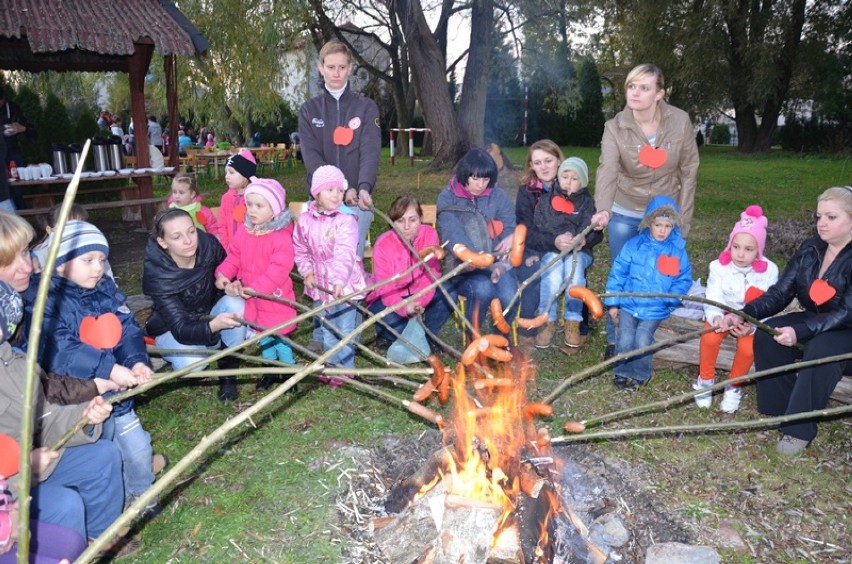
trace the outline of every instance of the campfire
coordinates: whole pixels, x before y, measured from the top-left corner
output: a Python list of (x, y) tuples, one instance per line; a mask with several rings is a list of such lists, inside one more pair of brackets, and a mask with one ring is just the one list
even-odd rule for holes
[(535, 365), (507, 351), (508, 341), (500, 335), (489, 335), (474, 339), (454, 370), (444, 368), (414, 396), (423, 402), (436, 397), (446, 404), (450, 388), (455, 399), (448, 419), (436, 418), (443, 434), (443, 445), (420, 470), (396, 486), (389, 497), (385, 508), (396, 516), (373, 521), (376, 539), (387, 558), (394, 562), (534, 563), (553, 562), (558, 553), (564, 561), (605, 562), (607, 554), (588, 540), (588, 529), (563, 501), (560, 462), (554, 455), (547, 428), (536, 425), (539, 417), (552, 415), (552, 408), (547, 404), (528, 402), (526, 389), (535, 379)]

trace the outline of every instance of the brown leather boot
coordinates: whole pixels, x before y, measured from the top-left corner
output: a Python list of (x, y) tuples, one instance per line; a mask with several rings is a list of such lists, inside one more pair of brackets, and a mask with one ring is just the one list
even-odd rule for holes
[(541, 328), (535, 338), (535, 347), (543, 349), (551, 347), (553, 337), (556, 331), (556, 323), (548, 322)]
[(581, 335), (580, 334), (579, 321), (566, 321), (564, 329), (564, 342), (569, 347), (579, 347), (583, 344)]

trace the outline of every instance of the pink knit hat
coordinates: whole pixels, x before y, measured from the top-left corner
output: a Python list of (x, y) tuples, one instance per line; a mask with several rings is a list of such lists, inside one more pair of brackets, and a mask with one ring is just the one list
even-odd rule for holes
[(269, 204), (273, 213), (273, 217), (277, 217), (286, 206), (286, 191), (277, 180), (269, 178), (262, 178), (252, 177), (244, 192), (245, 198), (252, 194), (256, 194), (264, 198)]
[(332, 165), (323, 165), (316, 169), (311, 180), (311, 187), (310, 192), (315, 199), (320, 192), (330, 187), (338, 187), (345, 192), (349, 184), (341, 170)]
[(737, 234), (744, 233), (752, 235), (756, 241), (758, 246), (758, 256), (752, 265), (755, 272), (761, 273), (766, 271), (767, 267), (767, 263), (764, 259), (764, 249), (765, 245), (768, 221), (759, 205), (750, 205), (741, 213), (740, 220), (735, 225), (730, 235), (729, 240), (725, 249), (719, 256), (719, 260), (722, 265), (727, 265), (732, 261), (730, 251), (733, 239)]

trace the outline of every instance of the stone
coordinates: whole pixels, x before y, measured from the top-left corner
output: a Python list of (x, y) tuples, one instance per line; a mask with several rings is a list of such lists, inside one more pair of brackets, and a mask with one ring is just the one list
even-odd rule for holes
[(627, 544), (631, 535), (619, 517), (612, 513), (607, 513), (596, 519), (589, 529), (590, 538), (595, 544), (613, 547), (621, 547)]
[(674, 542), (661, 543), (650, 546), (647, 550), (645, 564), (719, 564), (721, 560), (720, 556), (716, 550), (711, 547), (706, 546), (690, 545)]

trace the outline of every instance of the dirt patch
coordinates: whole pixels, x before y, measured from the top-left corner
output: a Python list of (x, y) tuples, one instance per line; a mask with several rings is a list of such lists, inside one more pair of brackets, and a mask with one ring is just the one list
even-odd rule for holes
[[(647, 548), (653, 544), (663, 542), (691, 543), (695, 537), (688, 524), (679, 519), (680, 515), (666, 506), (644, 477), (645, 469), (613, 459), (607, 459), (586, 446), (575, 445), (568, 447), (559, 447), (554, 450), (564, 463), (562, 475), (563, 499), (588, 526), (604, 514), (616, 515), (630, 533), (627, 544), (617, 549), (613, 560), (624, 562), (644, 562)], [(385, 436), (380, 445), (374, 448), (344, 448), (342, 453), (358, 465), (358, 472), (347, 472), (347, 479), (342, 481), (337, 501), (342, 529), (349, 537), (342, 555), (349, 562), (374, 563), (388, 562), (374, 542), (370, 526), (373, 518), (386, 516), (385, 503), (394, 486), (421, 468), (429, 456), (441, 447), (441, 434), (436, 431), (427, 431), (417, 436)]]

